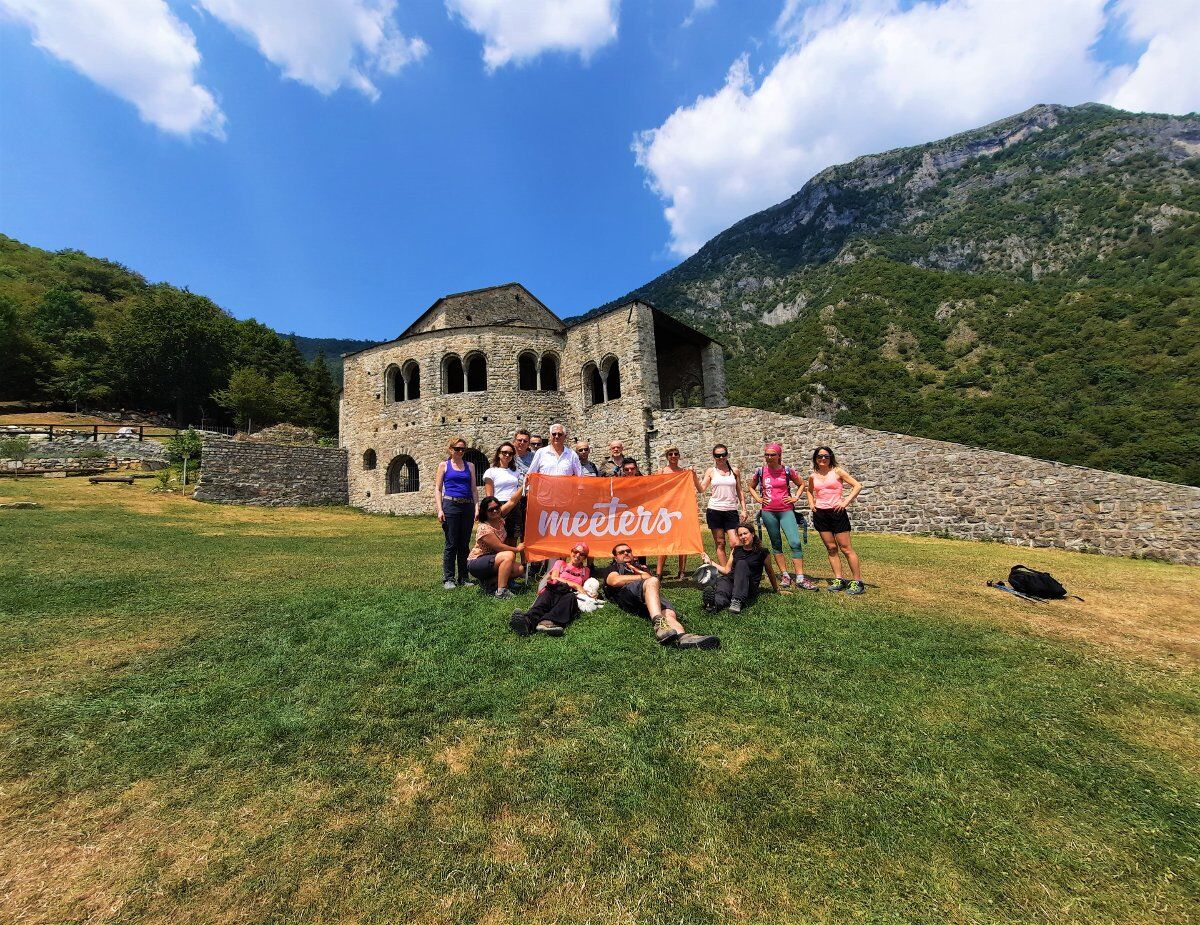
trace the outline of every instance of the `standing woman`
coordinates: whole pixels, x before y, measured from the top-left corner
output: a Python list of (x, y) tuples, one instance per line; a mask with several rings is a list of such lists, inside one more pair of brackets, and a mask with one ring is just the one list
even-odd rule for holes
[[(701, 483), (693, 468), (685, 468), (680, 465), (681, 451), (673, 446), (666, 449), (663, 455), (667, 461), (666, 465), (658, 469), (655, 474), (686, 472), (691, 472), (693, 483), (698, 493), (701, 489)], [(678, 555), (678, 571), (675, 579), (682, 581), (686, 574), (688, 555)], [(666, 557), (661, 555), (657, 559), (656, 576), (661, 580)]]
[(796, 573), (795, 586), (807, 590), (817, 590), (818, 586), (804, 575), (803, 553), (791, 490), (793, 484), (803, 490), (806, 483), (793, 468), (782, 464), (782, 446), (777, 443), (769, 443), (764, 448), (765, 465), (757, 468), (748, 487), (751, 496), (761, 507), (762, 519), (769, 535), (773, 554), (780, 571), (780, 588), (792, 587), (793, 582), (788, 572), (787, 561), (783, 553), (781, 533), (787, 537)]
[[(812, 455), (813, 471), (806, 483), (806, 492), (813, 515), (813, 524), (823, 540), (834, 576), (829, 586), (828, 591), (843, 591), (856, 596), (866, 592), (861, 576), (859, 559), (851, 544), (851, 525), (846, 509), (861, 492), (862, 485), (844, 469), (837, 465), (835, 454), (830, 447), (820, 445)], [(841, 561), (843, 554), (854, 578), (850, 583), (843, 580)], [(844, 496), (844, 487), (847, 483), (852, 490)]]
[(467, 558), (476, 505), (476, 489), (474, 465), (462, 457), (468, 447), (464, 438), (458, 437), (449, 443), (450, 458), (439, 464), (435, 481), (435, 497), (438, 518), (442, 525), (445, 538), (443, 557), (443, 587), (449, 590), (466, 583), (468, 576)]
[(492, 458), (491, 465), (483, 474), (484, 494), (495, 498), (502, 504), (501, 513), (504, 519), (505, 526), (508, 537), (517, 537), (519, 533), (516, 523), (518, 512), (519, 502), (523, 494), (523, 482), (517, 468), (515, 447), (511, 442), (505, 441), (498, 446)]
[(722, 444), (717, 444), (712, 451), (714, 465), (706, 471), (700, 486), (701, 491), (711, 490), (706, 512), (706, 520), (714, 539), (717, 562), (722, 567), (726, 565), (726, 548), (733, 549), (737, 544), (737, 525), (746, 519), (745, 495), (740, 481), (740, 468), (730, 466), (728, 448)]

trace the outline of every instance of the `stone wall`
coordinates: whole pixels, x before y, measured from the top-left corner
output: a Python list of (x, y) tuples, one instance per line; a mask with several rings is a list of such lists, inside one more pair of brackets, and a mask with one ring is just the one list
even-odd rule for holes
[(1200, 489), (927, 439), (846, 426), (741, 407), (719, 409), (685, 409), (661, 411), (650, 415), (650, 443), (658, 466), (661, 452), (671, 444), (681, 447), (684, 463), (702, 470), (711, 464), (711, 447), (721, 441), (729, 446), (732, 461), (748, 477), (762, 461), (762, 444), (775, 439), (784, 446), (785, 461), (806, 475), (810, 471), (812, 450), (819, 445), (831, 445), (839, 462), (865, 486), (849, 513), (856, 528), (874, 531), (938, 534), (967, 539), (985, 539), (1025, 546), (1048, 546), (1109, 554), (1151, 556), (1181, 563), (1200, 564)]
[(206, 437), (204, 441), (202, 469), (194, 497), (203, 501), (269, 506), (312, 505), (342, 505), (347, 503), (347, 460), (344, 450), (324, 447), (297, 447)]

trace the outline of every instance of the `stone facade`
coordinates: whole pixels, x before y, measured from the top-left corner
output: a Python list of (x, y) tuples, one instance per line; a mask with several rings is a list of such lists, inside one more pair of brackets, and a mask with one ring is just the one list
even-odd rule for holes
[[(496, 446), (520, 427), (545, 434), (552, 422), (563, 422), (571, 436), (591, 439), (594, 461), (601, 462), (611, 439), (620, 437), (647, 473), (664, 463), (661, 454), (669, 444), (681, 447), (686, 464), (707, 467), (713, 443), (727, 443), (734, 461), (748, 472), (761, 463), (761, 446), (768, 439), (783, 443), (787, 460), (806, 475), (813, 447), (828, 443), (866, 488), (851, 512), (857, 529), (932, 534), (1200, 563), (1200, 489), (939, 442), (727, 405), (722, 345), (641, 302), (632, 302), (568, 326), (522, 287), (513, 284), (440, 299), (396, 340), (345, 357), (340, 441), (348, 456), (348, 502), (369, 511), (400, 514), (431, 514), (435, 473), (451, 441), (461, 437), (489, 460)], [(487, 377), (472, 381), (468, 363), (481, 357)], [(553, 375), (543, 381), (541, 363), (550, 360)], [(529, 379), (530, 359), (538, 364), (539, 377)], [(415, 390), (405, 372), (418, 374)], [(212, 463), (205, 451), (205, 478)]]
[[(349, 455), (349, 503), (371, 511), (404, 514), (430, 513), (433, 509), (433, 485), (438, 464), (448, 456), (447, 445), (460, 436), (490, 461), (495, 448), (521, 426), (544, 435), (552, 422), (562, 422), (573, 436), (588, 436), (601, 454), (612, 437), (622, 436), (633, 455), (643, 454), (646, 413), (664, 407), (659, 380), (664, 377), (663, 358), (656, 346), (656, 333), (669, 331), (673, 345), (687, 341), (687, 349), (669, 354), (670, 373), (698, 385), (701, 398), (716, 407), (725, 403), (721, 346), (638, 301), (567, 326), (518, 283), (440, 299), (396, 340), (344, 357), (344, 389), (340, 412), (340, 442)], [(461, 391), (471, 360), (481, 357), (486, 365), (485, 390)], [(555, 375), (522, 382), (522, 357), (537, 362), (540, 374), (548, 363)], [(597, 403), (592, 381), (598, 375), (605, 380)], [(418, 397), (411, 399), (411, 374), (418, 371)], [(405, 478), (394, 477), (405, 464)]]
[(203, 450), (203, 464), (194, 497), (203, 501), (268, 506), (305, 505), (345, 505), (348, 499), (346, 480), (347, 460), (344, 450), (325, 447), (301, 447), (267, 444), (205, 436)]

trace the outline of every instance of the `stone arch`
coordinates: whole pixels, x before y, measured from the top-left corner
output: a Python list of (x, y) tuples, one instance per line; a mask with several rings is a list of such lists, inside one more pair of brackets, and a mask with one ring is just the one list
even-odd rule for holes
[(604, 389), (603, 380), (597, 366), (594, 362), (588, 362), (582, 369), (583, 402), (585, 407), (604, 403)]
[(559, 391), (559, 360), (556, 354), (548, 351), (542, 355), (539, 371), (538, 380), (539, 389), (545, 391)]
[(619, 361), (616, 357), (611, 355), (602, 361), (600, 367), (603, 380), (604, 392), (604, 401), (611, 401), (621, 397), (621, 383)]
[(454, 394), (464, 392), (466, 383), (463, 362), (457, 354), (447, 354), (442, 361), (442, 393), (447, 394)]
[(374, 470), (377, 466), (377, 456), (375, 450), (369, 448), (364, 452), (362, 460), (362, 466), (364, 470)]
[(384, 388), (384, 397), (385, 403), (392, 403), (403, 400), (404, 389), (399, 367), (395, 364), (391, 364), (386, 368), (384, 376), (385, 381)]
[(482, 392), (487, 390), (487, 367), (486, 358), (482, 352), (473, 352), (466, 357), (464, 362), (465, 368), (465, 390), (469, 392)]
[(419, 471), (415, 460), (410, 456), (402, 454), (395, 457), (388, 465), (386, 485), (386, 494), (419, 492)]
[(475, 483), (477, 487), (481, 487), (484, 481), (483, 476), (490, 464), (485, 454), (477, 448), (470, 448), (464, 452), (464, 461), (475, 464)]
[(404, 400), (414, 400), (420, 398), (420, 364), (415, 360), (410, 359), (404, 363), (401, 369), (401, 377), (404, 384)]
[(524, 351), (518, 357), (518, 386), (520, 391), (536, 391), (538, 387), (538, 367), (536, 354), (531, 351)]

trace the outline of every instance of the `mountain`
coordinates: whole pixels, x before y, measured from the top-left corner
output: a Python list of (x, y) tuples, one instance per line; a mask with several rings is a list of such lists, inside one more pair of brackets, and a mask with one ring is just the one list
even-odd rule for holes
[(285, 336), (294, 342), (305, 360), (310, 361), (323, 354), (335, 379), (340, 384), (342, 377), (342, 367), (341, 354), (352, 353), (374, 346), (380, 342), (372, 340), (342, 339), (336, 338), (312, 338), (290, 333)]
[(790, 199), (740, 221), (679, 265), (624, 297), (641, 297), (725, 343), (730, 393), (733, 402), (1200, 485), (1200, 118), (1127, 113), (1092, 104), (1075, 107), (1046, 105), (945, 140), (866, 157), (820, 172)]

